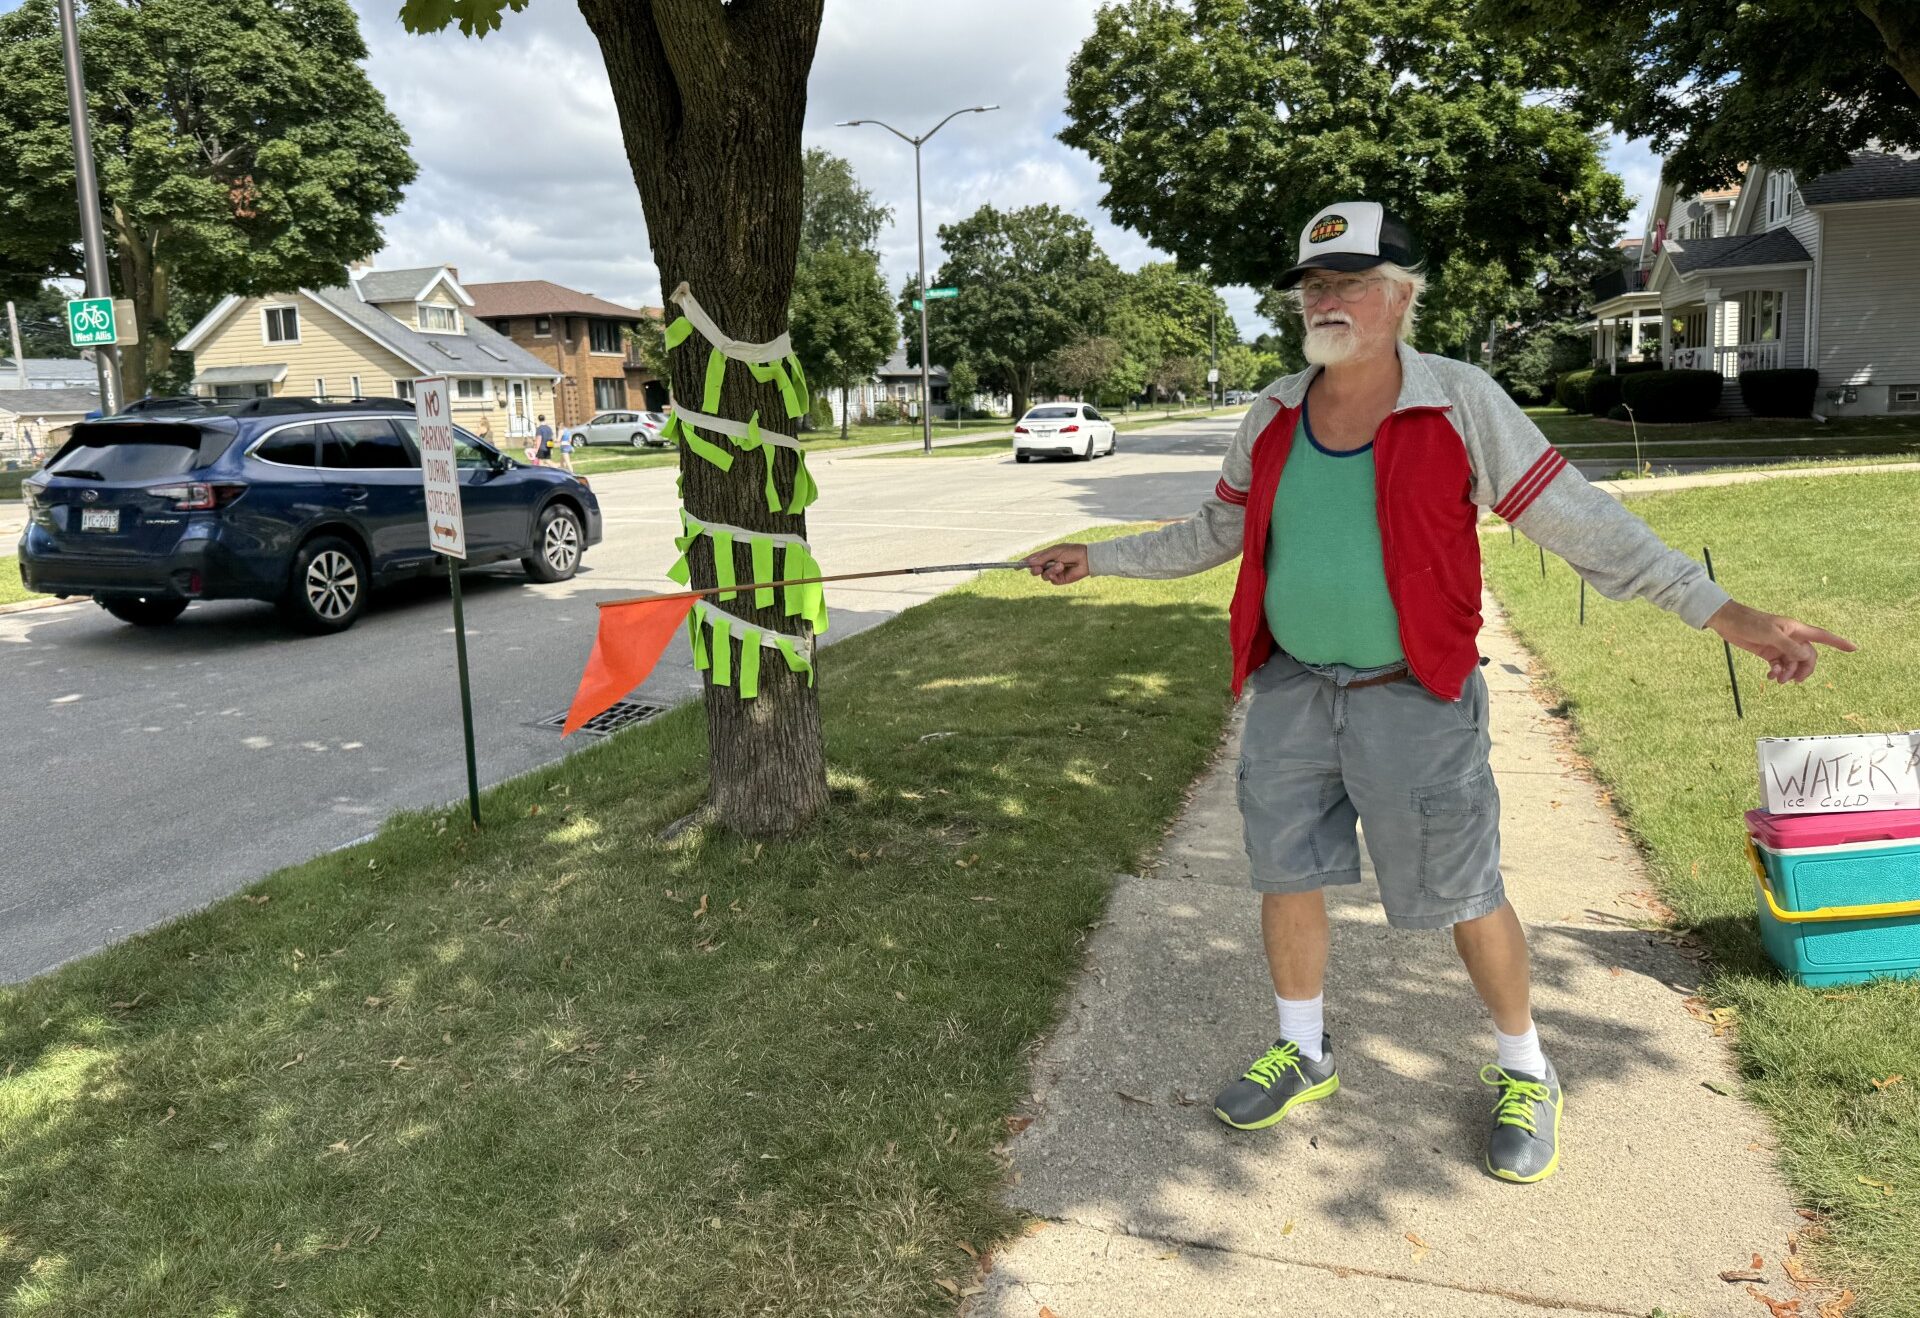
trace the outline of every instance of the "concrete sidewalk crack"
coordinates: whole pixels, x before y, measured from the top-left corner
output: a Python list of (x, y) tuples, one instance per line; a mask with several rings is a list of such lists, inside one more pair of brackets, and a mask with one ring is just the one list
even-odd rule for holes
[(1471, 1295), (1501, 1299), (1550, 1312), (1615, 1315), (1619, 1318), (1644, 1318), (1645, 1310), (1540, 1295), (1502, 1287), (1426, 1278), (1387, 1269), (1328, 1263), (1222, 1246), (1207, 1241), (1115, 1229), (1096, 1221), (1074, 1217), (1051, 1217), (1044, 1220), (1101, 1233), (1109, 1247), (1113, 1236), (1122, 1235), (1182, 1249), (1320, 1271), (1342, 1279), (1355, 1277), (1394, 1282)]

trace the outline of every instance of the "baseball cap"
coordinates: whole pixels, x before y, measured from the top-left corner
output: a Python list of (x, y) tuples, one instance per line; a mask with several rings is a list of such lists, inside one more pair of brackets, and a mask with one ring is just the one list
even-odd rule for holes
[(1277, 282), (1278, 289), (1292, 288), (1312, 270), (1361, 271), (1388, 262), (1410, 267), (1419, 259), (1410, 230), (1404, 221), (1374, 201), (1341, 201), (1325, 207), (1310, 220), (1299, 236), (1298, 263), (1284, 273)]

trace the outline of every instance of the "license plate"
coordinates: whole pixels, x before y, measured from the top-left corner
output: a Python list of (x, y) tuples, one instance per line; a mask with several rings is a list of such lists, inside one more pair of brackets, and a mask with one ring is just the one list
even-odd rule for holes
[(81, 531), (118, 532), (120, 509), (82, 509), (81, 514)]
[(1048, 437), (1054, 435), (1055, 431), (1053, 427), (1034, 427), (1032, 432), (1037, 436)]

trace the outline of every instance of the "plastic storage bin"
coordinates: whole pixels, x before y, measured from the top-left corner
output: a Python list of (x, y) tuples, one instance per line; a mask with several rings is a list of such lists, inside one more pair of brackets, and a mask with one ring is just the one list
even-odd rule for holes
[(1763, 943), (1771, 959), (1797, 981), (1809, 985), (1852, 983), (1883, 976), (1920, 978), (1920, 810), (1781, 816), (1754, 809), (1746, 814), (1749, 858), (1756, 876), (1756, 900)]

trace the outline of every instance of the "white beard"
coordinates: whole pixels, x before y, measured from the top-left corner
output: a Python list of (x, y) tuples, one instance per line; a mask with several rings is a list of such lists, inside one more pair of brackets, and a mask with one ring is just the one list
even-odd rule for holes
[(1303, 353), (1309, 363), (1323, 367), (1343, 363), (1360, 353), (1364, 340), (1355, 326), (1348, 324), (1307, 328), (1303, 345)]

